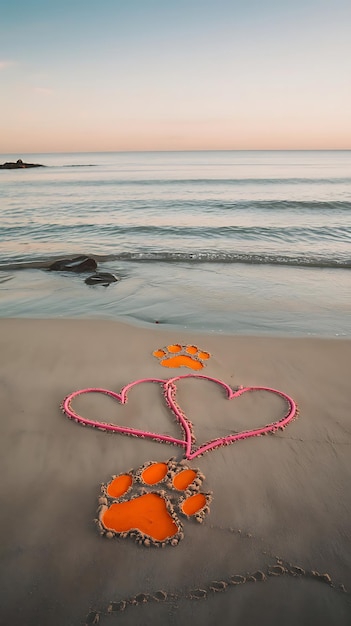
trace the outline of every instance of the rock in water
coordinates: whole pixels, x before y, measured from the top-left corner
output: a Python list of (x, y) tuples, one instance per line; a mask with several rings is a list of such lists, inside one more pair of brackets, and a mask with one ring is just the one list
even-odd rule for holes
[(109, 273), (98, 272), (93, 275), (85, 279), (85, 283), (89, 285), (91, 285), (100, 284), (104, 286), (108, 286), (110, 284), (118, 281), (118, 278), (114, 275), (110, 273)]
[(83, 256), (79, 256), (71, 259), (64, 259), (56, 261), (50, 265), (48, 269), (51, 271), (67, 271), (79, 273), (80, 272), (92, 271), (97, 269), (97, 264), (94, 258)]

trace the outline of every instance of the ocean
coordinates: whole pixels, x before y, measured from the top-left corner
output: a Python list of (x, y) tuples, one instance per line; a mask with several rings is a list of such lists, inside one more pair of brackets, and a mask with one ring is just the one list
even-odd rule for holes
[[(46, 165), (39, 169), (0, 170), (0, 317), (7, 317), (119, 319), (143, 325), (158, 324), (216, 333), (293, 336), (351, 336), (351, 151), (210, 151), (206, 152), (152, 152), (0, 155), (0, 163), (18, 160)], [(85, 284), (86, 275), (47, 271), (48, 265), (56, 259), (90, 254), (97, 260), (99, 271), (115, 273), (121, 280), (107, 287)]]

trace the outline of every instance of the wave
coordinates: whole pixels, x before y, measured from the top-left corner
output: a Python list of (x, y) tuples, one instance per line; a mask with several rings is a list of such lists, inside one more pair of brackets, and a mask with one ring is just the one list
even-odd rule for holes
[[(63, 228), (60, 223), (46, 224), (39, 224), (35, 223), (30, 226), (26, 225), (25, 230), (26, 237), (30, 237), (34, 240), (44, 238), (49, 239), (53, 237), (65, 235), (77, 231), (81, 236), (85, 233), (95, 233), (97, 238), (107, 235), (111, 237), (121, 236), (138, 238), (144, 235), (159, 239), (166, 236), (171, 237), (177, 240), (187, 238), (191, 238), (195, 241), (214, 239), (224, 239), (253, 241), (252, 240), (266, 241), (279, 240), (285, 243), (289, 242), (333, 240), (351, 242), (351, 232), (348, 226), (292, 226), (288, 228), (283, 226), (238, 226), (234, 225), (222, 226), (189, 226), (173, 224), (160, 226), (147, 224), (125, 225), (84, 223), (80, 223), (66, 224)], [(24, 229), (23, 225), (11, 226), (4, 225), (1, 229), (1, 239), (8, 240), (20, 235)]]
[[(142, 263), (154, 262), (159, 263), (185, 263), (198, 264), (203, 263), (264, 265), (285, 266), (315, 268), (351, 269), (351, 259), (343, 259), (332, 257), (275, 255), (269, 254), (259, 254), (215, 252), (198, 252), (190, 253), (159, 251), (161, 252), (127, 252), (103, 255), (87, 254), (99, 263), (123, 262)], [(0, 271), (31, 269), (48, 269), (51, 264), (60, 258), (71, 258), (83, 254), (80, 252), (69, 255), (33, 260), (16, 260), (12, 262), (0, 263)]]
[[(325, 184), (330, 185), (351, 184), (351, 177), (301, 178), (296, 177), (274, 178), (164, 178), (152, 179), (148, 178), (134, 179), (128, 179), (119, 178), (117, 175), (103, 181), (104, 186), (112, 185), (117, 187), (120, 186), (144, 186), (148, 187), (153, 186), (203, 186), (207, 185), (214, 186), (220, 186), (275, 185), (318, 185)], [(84, 179), (84, 186), (95, 186), (101, 184), (101, 179), (90, 178), (92, 179)], [(82, 185), (82, 180), (68, 180), (64, 182), (66, 186), (78, 186)], [(95, 164), (77, 165), (52, 166), (50, 167), (58, 167), (69, 168), (76, 167), (95, 167)]]
[(261, 200), (257, 201), (251, 200), (244, 200), (246, 201), (230, 202), (222, 202), (217, 204), (216, 207), (223, 209), (238, 209), (272, 211), (282, 211), (301, 212), (305, 213), (309, 211), (351, 211), (351, 202), (342, 200), (323, 201), (313, 200), (302, 201), (288, 200)]

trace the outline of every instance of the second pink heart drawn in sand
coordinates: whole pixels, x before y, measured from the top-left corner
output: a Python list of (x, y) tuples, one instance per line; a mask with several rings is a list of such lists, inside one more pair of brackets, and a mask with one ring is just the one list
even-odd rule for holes
[[(218, 447), (231, 444), (240, 440), (275, 432), (279, 428), (283, 429), (297, 415), (297, 408), (293, 399), (283, 392), (272, 388), (261, 386), (240, 387), (234, 390), (227, 384), (223, 381), (215, 378), (204, 375), (189, 374), (185, 376), (180, 376), (169, 379), (166, 384), (166, 396), (169, 405), (184, 429), (186, 442), (185, 457), (190, 460)], [(178, 388), (176, 382), (187, 379), (195, 379), (209, 382), (219, 386), (224, 392), (226, 399), (230, 401), (234, 400), (250, 392), (256, 392), (263, 391), (283, 399), (286, 406), (286, 413), (280, 418), (260, 426), (243, 430), (239, 432), (231, 433), (221, 437), (214, 438), (202, 445), (196, 447), (196, 438), (192, 423), (188, 414), (184, 412), (177, 399)], [(215, 410), (213, 417), (220, 426), (220, 420), (218, 420), (218, 410)]]

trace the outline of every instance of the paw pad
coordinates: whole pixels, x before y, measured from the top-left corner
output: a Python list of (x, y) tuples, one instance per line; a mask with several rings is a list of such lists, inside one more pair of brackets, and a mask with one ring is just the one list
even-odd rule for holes
[(186, 367), (195, 370), (200, 370), (204, 368), (205, 362), (212, 356), (207, 352), (200, 350), (196, 345), (191, 345), (171, 344), (164, 348), (154, 351), (152, 355), (160, 360), (160, 364), (164, 367), (173, 368)]
[(183, 536), (183, 526), (179, 516), (183, 516), (201, 522), (209, 512), (209, 506), (211, 499), (211, 494), (199, 492), (204, 477), (201, 473), (171, 459), (166, 462), (150, 462), (133, 471), (114, 476), (110, 482), (101, 486), (101, 494), (98, 500), (99, 504), (97, 523), (101, 534), (109, 538), (116, 536), (123, 538), (130, 536), (139, 543), (148, 546), (154, 545), (158, 546), (177, 545)]

